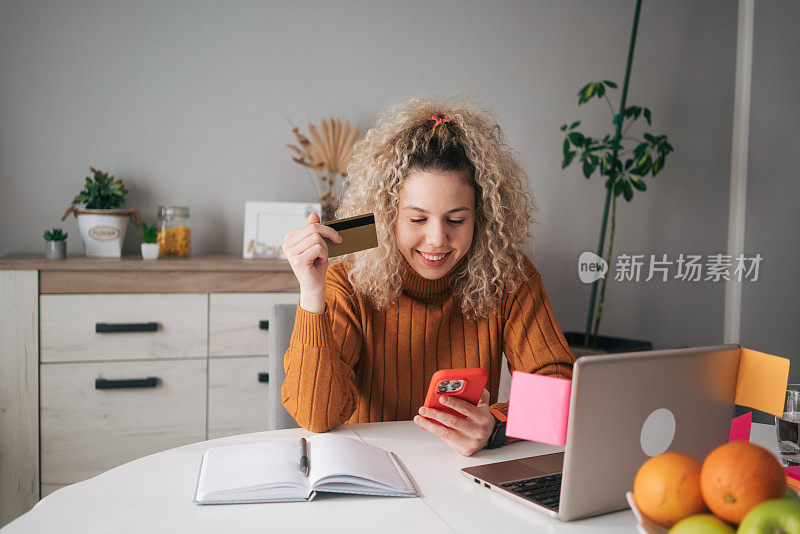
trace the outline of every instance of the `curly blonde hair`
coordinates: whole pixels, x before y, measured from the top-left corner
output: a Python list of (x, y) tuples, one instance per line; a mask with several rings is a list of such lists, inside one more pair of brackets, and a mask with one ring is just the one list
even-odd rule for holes
[[(524, 255), (520, 247), (533, 238), (530, 229), (534, 207), (533, 200), (526, 192), (528, 177), (506, 143), (501, 129), (489, 112), (480, 110), (464, 99), (452, 99), (443, 103), (415, 98), (391, 106), (380, 116), (376, 124), (354, 147), (355, 156), (348, 167), (344, 193), (336, 217), (346, 217), (374, 211), (379, 245), (375, 248), (348, 256), (349, 279), (356, 291), (367, 297), (376, 309), (385, 309), (398, 298), (402, 288), (404, 263), (397, 245), (395, 230), (397, 220), (399, 192), (411, 171), (461, 171), (476, 191), (475, 229), (471, 247), (451, 280), (453, 290), (464, 314), (471, 318), (485, 317), (498, 303), (504, 291), (514, 292), (525, 280)], [(437, 124), (433, 116), (450, 119)]]

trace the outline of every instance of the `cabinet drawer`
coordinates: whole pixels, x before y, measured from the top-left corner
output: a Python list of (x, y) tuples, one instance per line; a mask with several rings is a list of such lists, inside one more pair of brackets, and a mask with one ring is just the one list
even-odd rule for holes
[(259, 374), (266, 375), (268, 367), (268, 357), (252, 357), (250, 358), (231, 358), (209, 359), (208, 424), (208, 438), (210, 439), (246, 433), (264, 431), (268, 429), (269, 382), (259, 382)]
[[(41, 484), (68, 484), (83, 480), (126, 462), (163, 450), (205, 439), (206, 360), (158, 361), (63, 364), (44, 364), (40, 366), (41, 395)], [(96, 380), (142, 379), (157, 377), (156, 387), (120, 389), (96, 389)], [(120, 385), (111, 381), (105, 385)]]
[(142, 294), (130, 295), (105, 294), (101, 295), (45, 295), (40, 297), (41, 362), (156, 358), (171, 357), (178, 358), (206, 356), (207, 347), (207, 296), (203, 294)]
[(268, 330), (269, 312), (273, 304), (283, 303), (298, 304), (299, 293), (256, 293), (252, 294), (234, 293), (212, 293), (210, 297), (209, 306), (210, 313), (209, 352), (210, 356), (235, 356), (266, 355), (268, 351)]

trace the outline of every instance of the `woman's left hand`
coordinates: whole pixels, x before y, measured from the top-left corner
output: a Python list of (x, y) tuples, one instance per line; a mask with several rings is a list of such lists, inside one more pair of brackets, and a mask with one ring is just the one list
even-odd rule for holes
[(436, 409), (423, 406), (419, 410), (419, 415), (414, 417), (414, 422), (422, 428), (429, 431), (443, 439), (456, 453), (468, 457), (486, 446), (494, 428), (495, 420), (489, 409), (488, 401), (490, 396), (488, 390), (484, 389), (480, 400), (477, 406), (461, 399), (449, 396), (442, 396), (440, 400), (441, 404), (466, 416), (462, 418)]

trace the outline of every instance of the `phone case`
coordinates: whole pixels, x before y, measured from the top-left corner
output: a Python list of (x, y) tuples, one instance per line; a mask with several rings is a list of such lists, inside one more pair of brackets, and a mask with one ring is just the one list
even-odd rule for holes
[[(444, 395), (457, 397), (475, 405), (479, 402), (487, 381), (487, 372), (481, 368), (467, 368), (463, 369), (446, 369), (435, 372), (431, 380), (423, 406), (436, 409), (464, 418), (463, 414), (452, 409), (444, 406), (439, 402), (439, 398)], [(456, 382), (462, 382), (461, 387), (455, 391)]]

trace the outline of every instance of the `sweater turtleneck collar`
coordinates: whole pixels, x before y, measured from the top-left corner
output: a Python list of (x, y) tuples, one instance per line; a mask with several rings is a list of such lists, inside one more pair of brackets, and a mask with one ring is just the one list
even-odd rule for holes
[(427, 279), (419, 275), (408, 262), (406, 258), (401, 254), (403, 266), (403, 292), (411, 298), (423, 300), (437, 300), (446, 298), (452, 295), (451, 281), (455, 275), (464, 263), (466, 256), (462, 257), (456, 265), (444, 276), (438, 279), (432, 280)]

